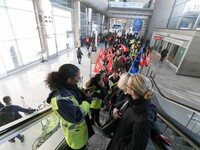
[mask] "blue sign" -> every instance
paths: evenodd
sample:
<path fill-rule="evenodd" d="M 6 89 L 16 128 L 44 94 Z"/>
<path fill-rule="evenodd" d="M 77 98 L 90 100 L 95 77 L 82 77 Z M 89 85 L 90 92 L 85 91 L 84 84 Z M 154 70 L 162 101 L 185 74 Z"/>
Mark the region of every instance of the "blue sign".
<path fill-rule="evenodd" d="M 140 31 L 142 27 L 142 23 L 143 23 L 141 18 L 135 18 L 133 22 L 133 26 L 132 31 L 138 31 L 139 32 Z"/>

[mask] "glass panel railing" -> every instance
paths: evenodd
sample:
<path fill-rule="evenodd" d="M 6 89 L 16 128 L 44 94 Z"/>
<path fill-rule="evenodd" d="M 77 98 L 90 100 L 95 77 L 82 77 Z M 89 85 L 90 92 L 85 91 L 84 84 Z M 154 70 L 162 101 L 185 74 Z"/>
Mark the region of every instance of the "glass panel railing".
<path fill-rule="evenodd" d="M 49 107 L 40 111 L 27 116 L 10 123 L 1 127 L 0 128 L 0 149 L 13 150 L 13 149 L 18 150 L 31 150 L 29 149 L 35 150 L 42 146 L 46 141 L 48 139 L 60 128 L 59 121 L 58 117 L 52 112 L 51 107 Z M 63 139 L 65 137 L 59 136 Z M 56 149 L 57 145 L 55 145 Z"/>
<path fill-rule="evenodd" d="M 191 146 L 195 147 L 195 148 L 200 146 L 200 111 L 196 109 L 176 101 L 172 99 L 167 97 L 162 93 L 154 80 L 153 76 L 152 78 L 151 76 L 150 78 L 153 83 L 155 91 L 154 93 L 155 95 L 154 99 L 155 99 L 156 106 L 162 115 L 164 115 L 164 119 L 165 117 L 169 123 L 176 128 L 178 128 L 180 136 L 181 135 L 183 135 L 188 138 L 187 139 Z"/>
<path fill-rule="evenodd" d="M 123 8 L 144 8 L 153 9 L 154 5 L 151 3 L 137 2 L 114 2 L 110 1 L 109 3 L 109 7 L 112 8 L 112 7 Z"/>

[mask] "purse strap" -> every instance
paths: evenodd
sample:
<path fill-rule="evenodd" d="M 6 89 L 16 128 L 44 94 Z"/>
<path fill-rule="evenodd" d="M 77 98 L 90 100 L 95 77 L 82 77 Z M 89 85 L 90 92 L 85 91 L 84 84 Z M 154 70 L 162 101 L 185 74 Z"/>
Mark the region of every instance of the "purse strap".
<path fill-rule="evenodd" d="M 125 101 L 124 103 L 119 110 L 122 114 L 123 114 L 128 107 L 129 103 L 129 100 Z"/>

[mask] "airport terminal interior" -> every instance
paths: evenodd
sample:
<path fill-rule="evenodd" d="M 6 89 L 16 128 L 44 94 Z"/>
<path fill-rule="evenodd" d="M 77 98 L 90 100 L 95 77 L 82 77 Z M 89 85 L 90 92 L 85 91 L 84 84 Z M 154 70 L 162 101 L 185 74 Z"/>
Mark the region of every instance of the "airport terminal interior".
<path fill-rule="evenodd" d="M 200 150 L 200 22 L 200 0 L 0 0 L 0 105 L 0 150 L 70 150 L 74 149 L 87 150 L 175 150 Z M 129 91 L 120 91 L 118 82 L 127 71 L 131 77 L 138 74 L 150 82 L 153 94 L 150 100 L 156 109 L 156 119 L 154 123 L 157 132 L 149 131 L 147 141 L 140 139 L 140 143 L 144 142 L 143 146 L 136 146 L 135 136 L 125 137 L 118 141 L 117 146 L 109 147 L 119 132 L 133 132 L 132 129 L 120 129 L 115 126 L 116 130 L 107 133 L 104 128 L 109 119 L 113 117 L 115 108 L 124 99 L 117 94 L 121 92 L 125 98 Z M 76 83 L 80 91 L 84 94 L 90 93 L 88 103 L 88 112 L 76 96 L 61 97 L 67 101 L 71 101 L 74 105 L 69 105 L 77 108 L 83 113 L 93 114 L 76 122 L 65 119 L 62 115 L 59 96 L 54 97 L 62 88 L 53 89 L 48 86 L 47 82 L 51 73 L 57 74 L 63 64 L 74 64 L 80 71 L 80 75 Z M 84 140 L 78 133 L 70 137 L 75 128 L 77 133 L 85 125 L 88 131 L 83 133 L 85 138 L 91 127 L 95 133 L 81 146 Z M 98 83 L 101 87 L 102 91 L 95 86 L 89 87 L 96 76 L 101 77 Z M 99 107 L 93 107 L 94 93 L 100 96 L 96 101 L 101 102 Z M 20 117 L 7 119 L 9 115 L 15 115 L 14 108 L 18 109 Z M 123 120 L 123 112 L 118 120 L 118 126 Z M 128 86 L 129 77 L 124 85 L 127 89 L 133 89 Z M 5 96 L 12 98 L 9 102 L 6 102 Z M 74 75 L 69 82 L 75 82 Z M 66 109 L 73 110 L 65 104 Z M 52 99 L 48 101 L 49 95 Z M 88 123 L 93 122 L 89 127 Z M 59 78 L 63 77 L 59 73 Z"/>

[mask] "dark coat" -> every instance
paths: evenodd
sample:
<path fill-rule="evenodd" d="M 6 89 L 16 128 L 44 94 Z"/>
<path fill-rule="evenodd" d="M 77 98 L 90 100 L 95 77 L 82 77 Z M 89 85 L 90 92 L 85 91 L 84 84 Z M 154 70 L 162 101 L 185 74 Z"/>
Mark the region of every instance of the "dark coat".
<path fill-rule="evenodd" d="M 83 53 L 82 53 L 81 49 L 78 49 L 77 52 L 77 58 L 82 58 Z"/>
<path fill-rule="evenodd" d="M 155 128 L 154 125 L 156 118 L 156 109 L 153 103 L 149 100 L 140 99 L 135 101 L 131 101 L 131 106 L 127 108 L 123 114 L 121 119 L 118 125 L 114 135 L 107 148 L 107 150 L 145 150 L 146 147 L 152 130 Z"/>

